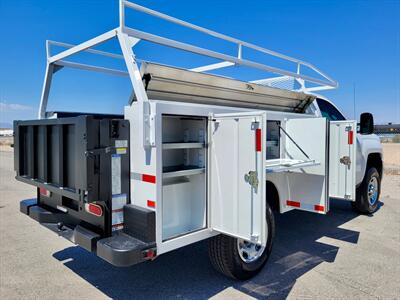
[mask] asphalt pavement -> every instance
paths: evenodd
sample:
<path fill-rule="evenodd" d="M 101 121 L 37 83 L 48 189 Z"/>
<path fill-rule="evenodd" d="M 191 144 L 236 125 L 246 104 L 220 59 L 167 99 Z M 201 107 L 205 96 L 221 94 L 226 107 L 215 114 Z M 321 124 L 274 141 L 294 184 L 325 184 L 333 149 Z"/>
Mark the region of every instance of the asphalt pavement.
<path fill-rule="evenodd" d="M 277 231 L 272 254 L 266 266 L 259 275 L 249 281 L 241 282 L 228 279 L 213 270 L 208 259 L 207 242 L 202 242 L 162 255 L 154 261 L 127 268 L 115 268 L 94 255 L 60 237 L 19 212 L 19 200 L 35 197 L 35 189 L 14 179 L 12 152 L 0 152 L 0 299 L 107 299 L 162 299 L 171 298 L 194 299 L 245 299 L 249 298 L 292 299 L 400 299 L 400 176 L 385 176 L 380 208 L 373 216 L 358 215 L 352 211 L 349 203 L 342 201 L 331 202 L 331 209 L 327 216 L 298 211 L 294 211 L 278 216 L 276 222 Z"/>

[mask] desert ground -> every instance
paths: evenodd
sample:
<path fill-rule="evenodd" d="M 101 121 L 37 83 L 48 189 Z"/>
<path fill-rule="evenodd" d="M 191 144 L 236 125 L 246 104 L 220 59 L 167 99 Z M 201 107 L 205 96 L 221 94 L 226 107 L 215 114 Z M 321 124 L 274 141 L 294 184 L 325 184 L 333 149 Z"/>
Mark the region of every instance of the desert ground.
<path fill-rule="evenodd" d="M 385 143 L 383 144 L 384 154 L 384 158 L 383 156 L 385 167 L 385 173 L 388 174 L 395 174 L 400 175 L 400 170 L 399 165 L 400 167 L 400 143 Z"/>
<path fill-rule="evenodd" d="M 19 200 L 34 197 L 35 188 L 14 180 L 12 147 L 0 145 L 0 299 L 109 299 L 166 299 L 171 298 L 194 299 L 263 299 L 399 299 L 400 291 L 400 144 L 384 144 L 385 174 L 383 180 L 379 210 L 373 215 L 359 215 L 351 210 L 350 203 L 343 201 L 331 201 L 331 211 L 325 216 L 298 211 L 294 211 L 278 216 L 276 222 L 277 229 L 275 242 L 270 259 L 260 274 L 251 280 L 240 282 L 227 279 L 214 271 L 208 261 L 207 242 L 201 242 L 163 255 L 152 262 L 144 263 L 128 268 L 116 268 L 53 233 L 19 212 Z"/>

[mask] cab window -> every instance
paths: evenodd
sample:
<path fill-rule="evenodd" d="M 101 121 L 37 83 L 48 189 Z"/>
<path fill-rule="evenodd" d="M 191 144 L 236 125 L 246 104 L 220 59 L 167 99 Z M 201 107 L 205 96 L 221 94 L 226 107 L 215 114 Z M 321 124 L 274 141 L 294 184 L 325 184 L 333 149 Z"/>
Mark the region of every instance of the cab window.
<path fill-rule="evenodd" d="M 324 117 L 331 121 L 344 120 L 345 120 L 345 118 L 333 105 L 326 101 L 321 99 L 316 99 L 317 103 L 321 112 L 322 117 Z"/>

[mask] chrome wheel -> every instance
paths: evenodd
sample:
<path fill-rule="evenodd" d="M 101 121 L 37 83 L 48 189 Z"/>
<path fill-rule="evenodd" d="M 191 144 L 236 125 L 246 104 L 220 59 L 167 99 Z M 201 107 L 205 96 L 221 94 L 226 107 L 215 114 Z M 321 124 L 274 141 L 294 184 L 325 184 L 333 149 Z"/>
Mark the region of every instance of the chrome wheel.
<path fill-rule="evenodd" d="M 265 249 L 265 247 L 258 244 L 249 242 L 242 239 L 237 239 L 237 246 L 240 258 L 245 262 L 248 263 L 252 262 L 258 259 L 263 253 Z"/>
<path fill-rule="evenodd" d="M 374 205 L 376 202 L 378 198 L 378 194 L 379 190 L 378 180 L 376 177 L 372 177 L 369 182 L 368 185 L 368 192 L 367 190 L 368 196 L 368 200 L 370 204 L 370 205 Z"/>

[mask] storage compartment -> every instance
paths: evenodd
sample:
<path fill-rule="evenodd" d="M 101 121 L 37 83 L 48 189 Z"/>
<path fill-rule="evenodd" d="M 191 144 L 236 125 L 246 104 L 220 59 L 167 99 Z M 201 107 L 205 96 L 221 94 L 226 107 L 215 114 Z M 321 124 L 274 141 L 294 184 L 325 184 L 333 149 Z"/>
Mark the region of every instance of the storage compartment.
<path fill-rule="evenodd" d="M 266 153 L 266 158 L 267 160 L 272 159 L 276 159 L 280 158 L 280 129 L 279 127 L 281 123 L 280 121 L 267 121 L 267 132 Z"/>
<path fill-rule="evenodd" d="M 305 124 L 309 122 L 309 118 L 297 118 L 295 119 L 285 119 L 284 121 L 272 120 L 267 120 L 266 161 L 265 165 L 266 167 L 266 173 L 287 172 L 285 171 L 299 170 L 308 167 L 319 165 L 321 161 L 317 161 L 312 157 L 308 156 L 299 145 L 299 143 L 298 132 L 311 132 L 304 128 Z M 315 122 L 315 118 L 311 118 L 311 123 Z M 311 136 L 306 139 L 301 139 L 307 141 Z"/>
<path fill-rule="evenodd" d="M 284 212 L 294 208 L 312 212 L 325 214 L 329 209 L 327 182 L 328 174 L 328 147 L 329 143 L 328 136 L 328 124 L 326 118 L 319 118 L 311 117 L 309 118 L 289 118 L 281 121 L 280 134 L 280 157 L 266 160 L 265 165 L 267 176 L 267 180 L 272 182 L 279 190 L 281 199 L 280 204 L 280 211 Z"/>
<path fill-rule="evenodd" d="M 203 118 L 169 115 L 163 115 L 162 120 L 162 165 L 163 173 L 162 206 L 163 240 L 165 240 L 198 230 L 206 227 L 206 174 L 205 170 L 206 160 L 206 125 L 207 119 Z"/>

